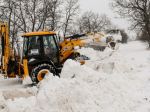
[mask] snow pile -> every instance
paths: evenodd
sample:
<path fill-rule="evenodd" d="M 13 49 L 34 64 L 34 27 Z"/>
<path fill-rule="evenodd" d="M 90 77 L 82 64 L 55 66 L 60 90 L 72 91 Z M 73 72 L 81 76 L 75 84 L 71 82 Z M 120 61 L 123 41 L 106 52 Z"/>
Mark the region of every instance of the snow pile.
<path fill-rule="evenodd" d="M 1 92 L 0 95 L 0 112 L 28 112 L 29 108 L 30 109 L 35 105 L 36 97 L 32 96 L 34 97 L 23 98 L 25 97 L 20 98 L 16 98 L 12 100 L 13 99 L 10 99 L 6 100 L 2 94 Z"/>
<path fill-rule="evenodd" d="M 11 99 L 6 101 L 5 105 L 6 104 L 7 105 L 6 109 L 7 111 L 5 112 L 30 112 L 28 111 L 33 110 L 31 109 L 36 107 L 34 107 L 36 103 L 36 97 L 32 96 L 33 97 L 25 98 L 16 98 L 15 100 L 11 100 Z"/>
<path fill-rule="evenodd" d="M 100 77 L 99 72 L 96 71 L 91 68 L 87 67 L 89 66 L 80 65 L 80 63 L 78 63 L 72 60 L 67 60 L 64 65 L 63 70 L 62 68 L 61 78 L 66 78 L 66 79 L 68 78 L 69 80 L 72 79 L 82 80 L 88 83 L 93 83 L 94 81 L 94 83 L 98 82 Z"/>
<path fill-rule="evenodd" d="M 117 51 L 111 50 L 110 48 L 106 48 L 104 52 L 100 52 L 100 51 L 98 52 L 90 48 L 84 48 L 78 51 L 83 55 L 90 56 L 88 57 L 92 60 L 87 61 L 86 64 L 88 66 L 91 68 L 92 68 L 97 71 L 108 73 L 110 74 L 114 72 L 123 72 L 123 73 L 127 72 L 131 72 L 133 69 L 133 65 L 129 62 L 131 61 L 127 59 Z"/>
<path fill-rule="evenodd" d="M 64 79 L 60 79 L 51 75 L 49 75 L 46 79 L 41 82 L 37 96 L 37 101 L 36 108 L 38 105 L 38 108 L 33 111 L 40 112 L 61 112 L 67 112 L 76 111 L 74 112 L 80 111 L 84 111 L 89 112 L 98 111 L 98 107 L 95 103 L 96 99 L 94 95 L 88 90 L 92 90 L 90 86 L 86 83 L 81 80 L 75 80 L 77 79 L 70 80 Z"/>
<path fill-rule="evenodd" d="M 15 98 L 16 99 L 6 99 L 3 94 L 2 95 L 0 91 L 0 112 L 73 112 L 71 111 L 78 112 L 138 112 L 150 112 L 150 73 L 150 68 L 149 70 L 150 62 L 150 52 L 145 50 L 145 46 L 139 42 L 133 42 L 119 47 L 121 48 L 117 51 L 113 51 L 107 48 L 104 52 L 96 51 L 90 48 L 84 48 L 80 50 L 81 53 L 90 57 L 90 60 L 86 62 L 86 64 L 81 66 L 79 63 L 72 60 L 67 60 L 64 65 L 63 70 L 62 68 L 61 78 L 55 77 L 50 74 L 46 76 L 44 80 L 41 81 L 37 87 L 31 89 L 36 92 L 32 96 Z M 133 47 L 138 44 L 136 49 Z"/>

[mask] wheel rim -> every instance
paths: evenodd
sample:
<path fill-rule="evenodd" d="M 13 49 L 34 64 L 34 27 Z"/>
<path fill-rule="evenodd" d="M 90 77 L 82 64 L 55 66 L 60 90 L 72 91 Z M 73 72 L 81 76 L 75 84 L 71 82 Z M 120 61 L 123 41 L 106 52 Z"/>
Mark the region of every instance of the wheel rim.
<path fill-rule="evenodd" d="M 40 81 L 44 79 L 45 75 L 49 74 L 51 72 L 49 70 L 45 69 L 41 70 L 40 70 L 37 76 L 38 81 Z"/>

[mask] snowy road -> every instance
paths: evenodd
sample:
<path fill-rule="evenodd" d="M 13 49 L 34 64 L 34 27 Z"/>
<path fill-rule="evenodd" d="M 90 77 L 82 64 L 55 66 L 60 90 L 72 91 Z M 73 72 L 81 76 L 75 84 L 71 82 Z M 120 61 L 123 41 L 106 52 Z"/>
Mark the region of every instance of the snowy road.
<path fill-rule="evenodd" d="M 126 45 L 121 45 L 117 51 L 113 51 L 107 48 L 104 52 L 96 51 L 90 48 L 84 48 L 78 51 L 82 52 L 81 53 L 90 57 L 90 60 L 86 64 L 82 66 L 78 63 L 71 60 L 68 60 L 65 64 L 61 74 L 61 78 L 54 77 L 49 75 L 36 87 L 29 87 L 27 88 L 22 85 L 18 79 L 9 79 L 4 80 L 1 76 L 0 79 L 0 112 L 150 112 L 150 50 L 147 50 L 145 44 L 138 41 L 133 41 L 135 42 L 130 42 Z"/>
<path fill-rule="evenodd" d="M 0 78 L 0 91 L 6 90 L 10 90 L 18 88 L 23 88 L 23 85 L 22 85 L 20 80 L 18 79 L 4 79 L 4 78 L 2 75 Z"/>

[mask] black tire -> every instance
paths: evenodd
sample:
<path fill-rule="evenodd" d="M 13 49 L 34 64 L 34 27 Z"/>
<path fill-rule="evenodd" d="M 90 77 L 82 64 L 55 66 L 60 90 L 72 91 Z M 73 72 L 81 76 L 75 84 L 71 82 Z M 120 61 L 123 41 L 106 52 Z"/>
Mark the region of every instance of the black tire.
<path fill-rule="evenodd" d="M 33 82 L 34 83 L 38 83 L 39 82 L 38 77 L 39 76 L 37 76 L 40 71 L 43 70 L 47 70 L 53 74 L 55 76 L 56 75 L 56 71 L 54 67 L 52 66 L 54 65 L 46 64 L 39 64 L 39 65 L 34 67 L 32 70 L 30 75 Z M 45 76 L 44 74 L 43 79 Z"/>

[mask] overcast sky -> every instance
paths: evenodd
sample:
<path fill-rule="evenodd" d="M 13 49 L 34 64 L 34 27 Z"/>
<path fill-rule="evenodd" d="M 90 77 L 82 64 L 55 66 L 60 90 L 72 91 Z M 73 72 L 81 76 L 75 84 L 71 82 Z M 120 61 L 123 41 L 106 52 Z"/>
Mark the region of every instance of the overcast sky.
<path fill-rule="evenodd" d="M 110 7 L 110 2 L 113 0 L 79 0 L 80 4 L 80 8 L 82 12 L 81 13 L 85 12 L 83 11 L 93 10 L 91 11 L 96 12 L 100 14 L 104 14 L 105 13 L 110 19 L 111 17 L 112 22 L 116 25 L 121 28 L 123 28 L 127 29 L 129 25 L 129 23 L 124 19 L 116 18 L 118 15 L 112 11 L 112 9 Z"/>

